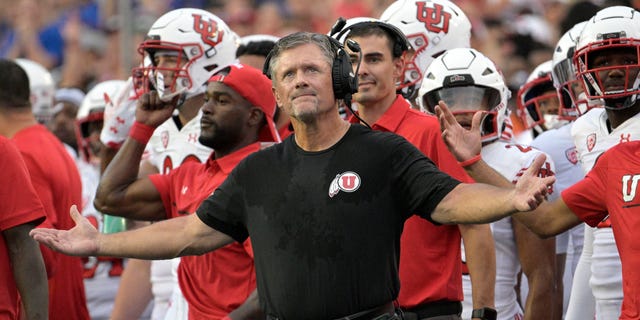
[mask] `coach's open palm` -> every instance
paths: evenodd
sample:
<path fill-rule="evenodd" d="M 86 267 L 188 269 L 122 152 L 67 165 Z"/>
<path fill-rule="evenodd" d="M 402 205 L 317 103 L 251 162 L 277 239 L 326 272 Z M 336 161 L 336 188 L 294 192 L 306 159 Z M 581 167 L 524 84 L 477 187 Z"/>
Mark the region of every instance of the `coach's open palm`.
<path fill-rule="evenodd" d="M 98 238 L 100 234 L 94 226 L 85 218 L 80 213 L 74 204 L 70 209 L 70 213 L 77 226 L 69 230 L 61 230 L 42 228 L 33 229 L 30 234 L 35 240 L 57 251 L 74 256 L 88 256 L 95 255 L 98 250 Z"/>
<path fill-rule="evenodd" d="M 546 155 L 542 154 L 537 156 L 531 165 L 518 180 L 515 186 L 513 199 L 515 208 L 519 211 L 527 211 L 535 209 L 543 201 L 547 198 L 548 192 L 555 181 L 555 176 L 550 176 L 540 177 L 539 173 L 542 166 L 546 160 Z"/>

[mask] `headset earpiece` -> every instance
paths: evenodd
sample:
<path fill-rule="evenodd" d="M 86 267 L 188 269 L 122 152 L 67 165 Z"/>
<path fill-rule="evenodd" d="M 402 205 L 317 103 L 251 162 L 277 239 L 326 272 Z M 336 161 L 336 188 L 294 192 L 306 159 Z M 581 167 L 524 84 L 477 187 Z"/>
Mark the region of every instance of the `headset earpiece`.
<path fill-rule="evenodd" d="M 265 76 L 270 79 L 271 79 L 270 70 L 269 64 L 272 57 L 273 50 L 271 50 L 267 55 L 264 62 L 262 71 Z"/>
<path fill-rule="evenodd" d="M 327 36 L 335 51 L 336 56 L 332 65 L 332 82 L 335 99 L 344 99 L 357 91 L 357 78 L 354 74 L 352 67 L 351 60 L 343 45 L 337 40 L 332 37 Z"/>

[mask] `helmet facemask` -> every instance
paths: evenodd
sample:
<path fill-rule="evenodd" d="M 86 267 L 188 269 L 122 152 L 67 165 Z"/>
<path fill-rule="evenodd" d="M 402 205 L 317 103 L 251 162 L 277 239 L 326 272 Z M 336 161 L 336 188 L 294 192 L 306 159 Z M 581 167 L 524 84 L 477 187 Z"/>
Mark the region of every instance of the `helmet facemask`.
<path fill-rule="evenodd" d="M 474 85 L 467 85 L 463 86 L 444 87 L 427 93 L 422 97 L 422 105 L 428 106 L 435 106 L 441 100 L 445 102 L 460 125 L 467 129 L 471 129 L 471 121 L 474 114 L 479 111 L 483 111 L 484 114 L 480 125 L 482 141 L 487 142 L 499 138 L 501 131 L 499 120 L 500 120 L 501 100 L 500 94 L 496 89 Z M 430 107 L 430 112 L 435 111 Z"/>
<path fill-rule="evenodd" d="M 143 56 L 147 56 L 150 63 L 134 69 L 133 74 L 138 81 L 134 81 L 135 84 L 143 86 L 135 89 L 143 93 L 152 90 L 156 90 L 160 98 L 164 101 L 170 101 L 175 97 L 184 93 L 202 93 L 196 87 L 190 74 L 189 70 L 194 60 L 200 57 L 203 54 L 196 44 L 174 44 L 156 41 L 145 41 L 140 46 L 139 51 Z M 160 59 L 175 61 L 175 63 L 165 63 L 159 64 Z M 189 58 L 189 55 L 185 54 L 185 50 L 189 50 L 194 55 Z"/>
<path fill-rule="evenodd" d="M 519 115 L 526 129 L 535 128 L 539 126 L 545 126 L 539 130 L 557 128 L 568 122 L 559 118 L 564 110 L 560 106 L 560 101 L 558 97 L 557 92 L 552 82 L 550 72 L 545 75 L 535 79 L 524 84 L 518 92 L 518 97 L 517 101 Z"/>
<path fill-rule="evenodd" d="M 606 40 L 590 43 L 576 53 L 574 59 L 578 75 L 582 80 L 582 84 L 587 99 L 592 100 L 605 99 L 605 108 L 617 110 L 629 108 L 636 103 L 638 93 L 640 93 L 640 40 L 628 38 L 613 38 Z"/>

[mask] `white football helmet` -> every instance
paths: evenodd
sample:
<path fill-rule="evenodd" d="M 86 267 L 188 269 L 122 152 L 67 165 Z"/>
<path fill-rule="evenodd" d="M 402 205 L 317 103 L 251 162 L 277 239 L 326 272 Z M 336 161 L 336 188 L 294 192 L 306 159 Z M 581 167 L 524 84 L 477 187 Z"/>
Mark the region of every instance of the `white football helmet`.
<path fill-rule="evenodd" d="M 553 83 L 559 98 L 560 108 L 559 119 L 569 121 L 574 120 L 580 115 L 587 111 L 589 105 L 586 100 L 580 98 L 582 89 L 577 78 L 575 69 L 572 62 L 577 40 L 586 23 L 586 20 L 575 25 L 569 30 L 563 34 L 556 45 L 552 59 L 552 69 L 551 73 Z"/>
<path fill-rule="evenodd" d="M 54 114 L 53 110 L 55 93 L 55 84 L 52 76 L 50 72 L 40 64 L 34 61 L 27 59 L 19 58 L 14 61 L 24 69 L 29 79 L 31 97 L 32 111 L 38 122 L 43 123 L 43 124 L 49 122 L 52 118 Z"/>
<path fill-rule="evenodd" d="M 588 20 L 578 39 L 574 56 L 574 66 L 581 81 L 587 98 L 591 100 L 602 99 L 606 101 L 605 108 L 616 109 L 622 109 L 630 107 L 635 103 L 640 92 L 640 13 L 633 8 L 622 6 L 613 6 L 601 10 Z M 615 52 L 617 54 L 625 54 L 633 57 L 633 59 L 626 57 L 624 62 L 614 65 L 609 61 L 594 61 L 601 54 L 607 55 Z M 610 77 L 608 83 L 600 76 L 603 72 L 607 72 L 619 69 L 625 76 L 616 81 Z"/>
<path fill-rule="evenodd" d="M 517 100 L 518 116 L 520 117 L 526 129 L 536 128 L 540 132 L 546 129 L 558 128 L 569 122 L 558 118 L 561 111 L 559 99 L 551 77 L 552 67 L 552 61 L 548 60 L 537 66 L 530 74 L 526 82 L 520 88 L 517 93 Z M 539 126 L 544 124 L 544 128 Z"/>
<path fill-rule="evenodd" d="M 138 50 L 142 55 L 150 57 L 151 66 L 144 67 L 134 69 L 134 77 L 142 75 L 149 80 L 142 83 L 152 86 L 163 100 L 167 101 L 180 94 L 185 93 L 188 98 L 204 92 L 206 82 L 213 74 L 236 61 L 235 54 L 241 39 L 227 25 L 223 20 L 208 11 L 198 9 L 186 8 L 171 11 L 158 18 L 147 34 L 146 40 L 142 42 Z M 179 63 L 175 68 L 156 67 L 154 59 L 156 54 L 176 56 Z M 168 80 L 164 79 L 169 73 L 173 75 Z M 146 88 L 142 91 L 150 90 Z"/>
<path fill-rule="evenodd" d="M 107 105 L 113 103 L 117 93 L 125 86 L 127 82 L 122 80 L 108 80 L 97 84 L 87 93 L 76 115 L 76 134 L 79 151 L 84 160 L 88 162 L 99 154 L 92 147 L 99 139 L 91 137 L 90 125 L 95 125 L 95 131 L 99 134 L 102 128 L 104 117 L 104 112 Z"/>
<path fill-rule="evenodd" d="M 480 110 L 487 111 L 481 122 L 482 142 L 494 141 L 502 136 L 506 127 L 511 124 L 508 120 L 509 114 L 507 104 L 511 94 L 506 84 L 502 73 L 490 59 L 475 49 L 469 48 L 456 48 L 447 51 L 435 59 L 426 70 L 419 91 L 417 100 L 422 109 L 433 113 L 438 101 L 443 100 L 449 107 L 460 123 L 464 126 L 470 126 L 472 114 Z"/>
<path fill-rule="evenodd" d="M 402 92 L 403 96 L 408 99 L 413 99 L 419 89 L 426 69 L 434 59 L 448 49 L 470 47 L 471 24 L 468 18 L 462 10 L 452 2 L 447 0 L 399 0 L 392 3 L 381 15 L 380 19 L 397 27 L 406 35 L 414 50 L 413 54 L 406 62 L 403 73 L 404 77 L 398 87 Z"/>

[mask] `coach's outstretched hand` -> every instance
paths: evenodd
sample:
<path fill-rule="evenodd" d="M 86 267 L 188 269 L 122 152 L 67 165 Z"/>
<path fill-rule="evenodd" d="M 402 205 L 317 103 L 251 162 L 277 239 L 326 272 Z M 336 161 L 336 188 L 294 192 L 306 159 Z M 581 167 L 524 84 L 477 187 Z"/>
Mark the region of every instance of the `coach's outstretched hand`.
<path fill-rule="evenodd" d="M 98 238 L 100 234 L 97 230 L 87 219 L 82 216 L 74 204 L 70 209 L 70 213 L 77 226 L 69 230 L 61 230 L 41 228 L 35 228 L 29 233 L 35 240 L 55 250 L 68 255 L 77 256 L 89 256 L 94 255 L 98 250 Z"/>
<path fill-rule="evenodd" d="M 481 153 L 482 145 L 480 125 L 485 112 L 479 111 L 474 114 L 470 130 L 462 127 L 444 102 L 440 101 L 435 111 L 440 123 L 443 139 L 449 149 L 459 162 L 463 162 L 472 159 Z M 555 176 L 540 176 L 540 170 L 546 160 L 546 155 L 539 155 L 523 175 L 518 180 L 511 198 L 512 204 L 518 211 L 529 211 L 535 209 L 540 203 L 546 199 L 549 190 L 555 181 Z M 513 184 L 482 161 L 474 161 L 477 165 L 469 172 L 469 166 L 465 168 L 477 182 L 487 183 L 506 188 L 512 188 Z"/>
<path fill-rule="evenodd" d="M 531 165 L 518 180 L 515 186 L 513 202 L 514 200 L 514 205 L 518 211 L 529 211 L 538 207 L 547 197 L 549 189 L 551 188 L 556 179 L 555 176 L 550 176 L 540 177 L 539 174 L 540 169 L 546 160 L 546 155 L 542 154 L 537 156 Z"/>

